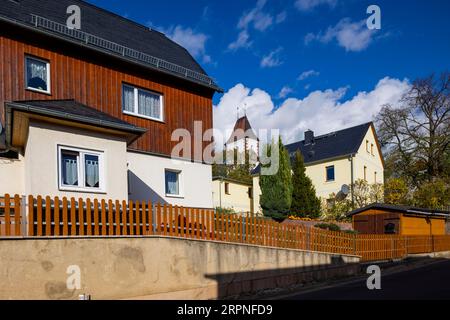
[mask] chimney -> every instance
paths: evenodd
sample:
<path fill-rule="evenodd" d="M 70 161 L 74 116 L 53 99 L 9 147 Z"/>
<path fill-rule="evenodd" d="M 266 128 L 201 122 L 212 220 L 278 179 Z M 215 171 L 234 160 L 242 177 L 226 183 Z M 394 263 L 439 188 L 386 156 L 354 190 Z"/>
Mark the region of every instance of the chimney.
<path fill-rule="evenodd" d="M 308 130 L 304 133 L 305 139 L 305 145 L 312 144 L 314 141 L 314 132 L 312 130 Z"/>

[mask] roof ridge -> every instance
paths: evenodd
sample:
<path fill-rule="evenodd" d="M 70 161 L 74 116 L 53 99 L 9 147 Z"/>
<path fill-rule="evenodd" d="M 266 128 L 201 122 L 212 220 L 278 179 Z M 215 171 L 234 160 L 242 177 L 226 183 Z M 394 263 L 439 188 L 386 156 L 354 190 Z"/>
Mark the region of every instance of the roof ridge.
<path fill-rule="evenodd" d="M 166 38 L 183 49 L 192 56 L 190 52 L 183 46 L 171 39 L 163 32 L 153 28 L 131 19 L 109 10 L 88 2 L 84 0 L 75 0 L 73 1 L 78 1 L 95 9 L 103 12 L 111 16 L 113 16 L 120 19 L 124 21 L 135 25 L 143 29 L 147 32 L 154 32 L 165 37 Z M 199 67 L 203 69 L 199 63 L 198 64 L 195 58 L 194 60 L 199 66 Z M 204 70 L 203 71 L 206 73 Z"/>
<path fill-rule="evenodd" d="M 121 16 L 121 15 L 109 10 L 105 9 L 94 4 L 88 2 L 84 0 L 73 0 L 71 1 L 76 1 L 88 6 L 89 6 L 95 9 L 116 17 L 121 19 L 125 21 L 133 24 L 149 31 L 154 31 L 154 30 L 140 23 L 125 17 Z"/>
<path fill-rule="evenodd" d="M 314 137 L 314 139 L 322 139 L 334 134 L 344 131 L 357 128 L 358 127 L 362 127 L 364 126 L 373 124 L 373 122 L 371 121 L 369 122 L 368 122 L 357 125 L 351 127 L 347 127 L 342 129 L 333 131 L 319 135 Z M 289 146 L 297 144 L 305 141 L 305 139 L 301 139 L 303 140 L 298 140 L 298 141 L 287 144 L 284 146 Z"/>

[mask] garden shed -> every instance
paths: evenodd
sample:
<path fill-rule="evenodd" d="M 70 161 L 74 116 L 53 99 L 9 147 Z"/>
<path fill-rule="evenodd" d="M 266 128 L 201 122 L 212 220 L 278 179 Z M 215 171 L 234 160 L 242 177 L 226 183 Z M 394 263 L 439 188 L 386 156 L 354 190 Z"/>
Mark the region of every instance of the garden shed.
<path fill-rule="evenodd" d="M 354 210 L 348 213 L 348 217 L 352 217 L 353 229 L 362 234 L 389 234 L 412 235 L 443 235 L 447 233 L 446 226 L 448 221 L 450 221 L 450 211 L 436 210 L 427 209 L 408 206 L 401 206 L 375 203 L 365 207 Z"/>

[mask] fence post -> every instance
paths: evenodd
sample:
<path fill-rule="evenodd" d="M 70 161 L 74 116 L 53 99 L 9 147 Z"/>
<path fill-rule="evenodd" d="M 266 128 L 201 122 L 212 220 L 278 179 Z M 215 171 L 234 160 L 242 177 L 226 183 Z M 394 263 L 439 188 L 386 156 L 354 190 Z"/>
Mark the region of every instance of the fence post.
<path fill-rule="evenodd" d="M 25 237 L 29 235 L 28 232 L 28 208 L 27 197 L 23 195 L 21 198 L 20 212 L 21 222 L 21 235 Z"/>

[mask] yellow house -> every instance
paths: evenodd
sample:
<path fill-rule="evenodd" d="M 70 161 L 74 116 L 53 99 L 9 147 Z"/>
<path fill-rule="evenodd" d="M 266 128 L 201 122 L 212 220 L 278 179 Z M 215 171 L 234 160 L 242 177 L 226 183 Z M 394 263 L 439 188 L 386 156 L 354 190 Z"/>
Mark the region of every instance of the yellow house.
<path fill-rule="evenodd" d="M 252 184 L 239 181 L 223 177 L 213 177 L 213 183 L 212 181 L 213 189 L 213 203 L 215 208 L 221 207 L 219 208 L 233 209 L 237 213 L 253 213 L 253 203 L 252 194 L 253 196 Z"/>
<path fill-rule="evenodd" d="M 310 130 L 305 132 L 305 139 L 285 146 L 292 158 L 299 149 L 305 160 L 306 173 L 311 179 L 316 191 L 317 196 L 323 199 L 329 199 L 330 195 L 340 193 L 345 197 L 352 198 L 350 186 L 358 179 L 365 179 L 369 184 L 384 183 L 384 161 L 373 123 L 369 122 L 361 125 L 314 137 L 314 132 Z M 257 167 L 253 172 L 254 208 L 260 212 L 259 198 L 261 193 L 259 186 L 259 168 Z"/>

